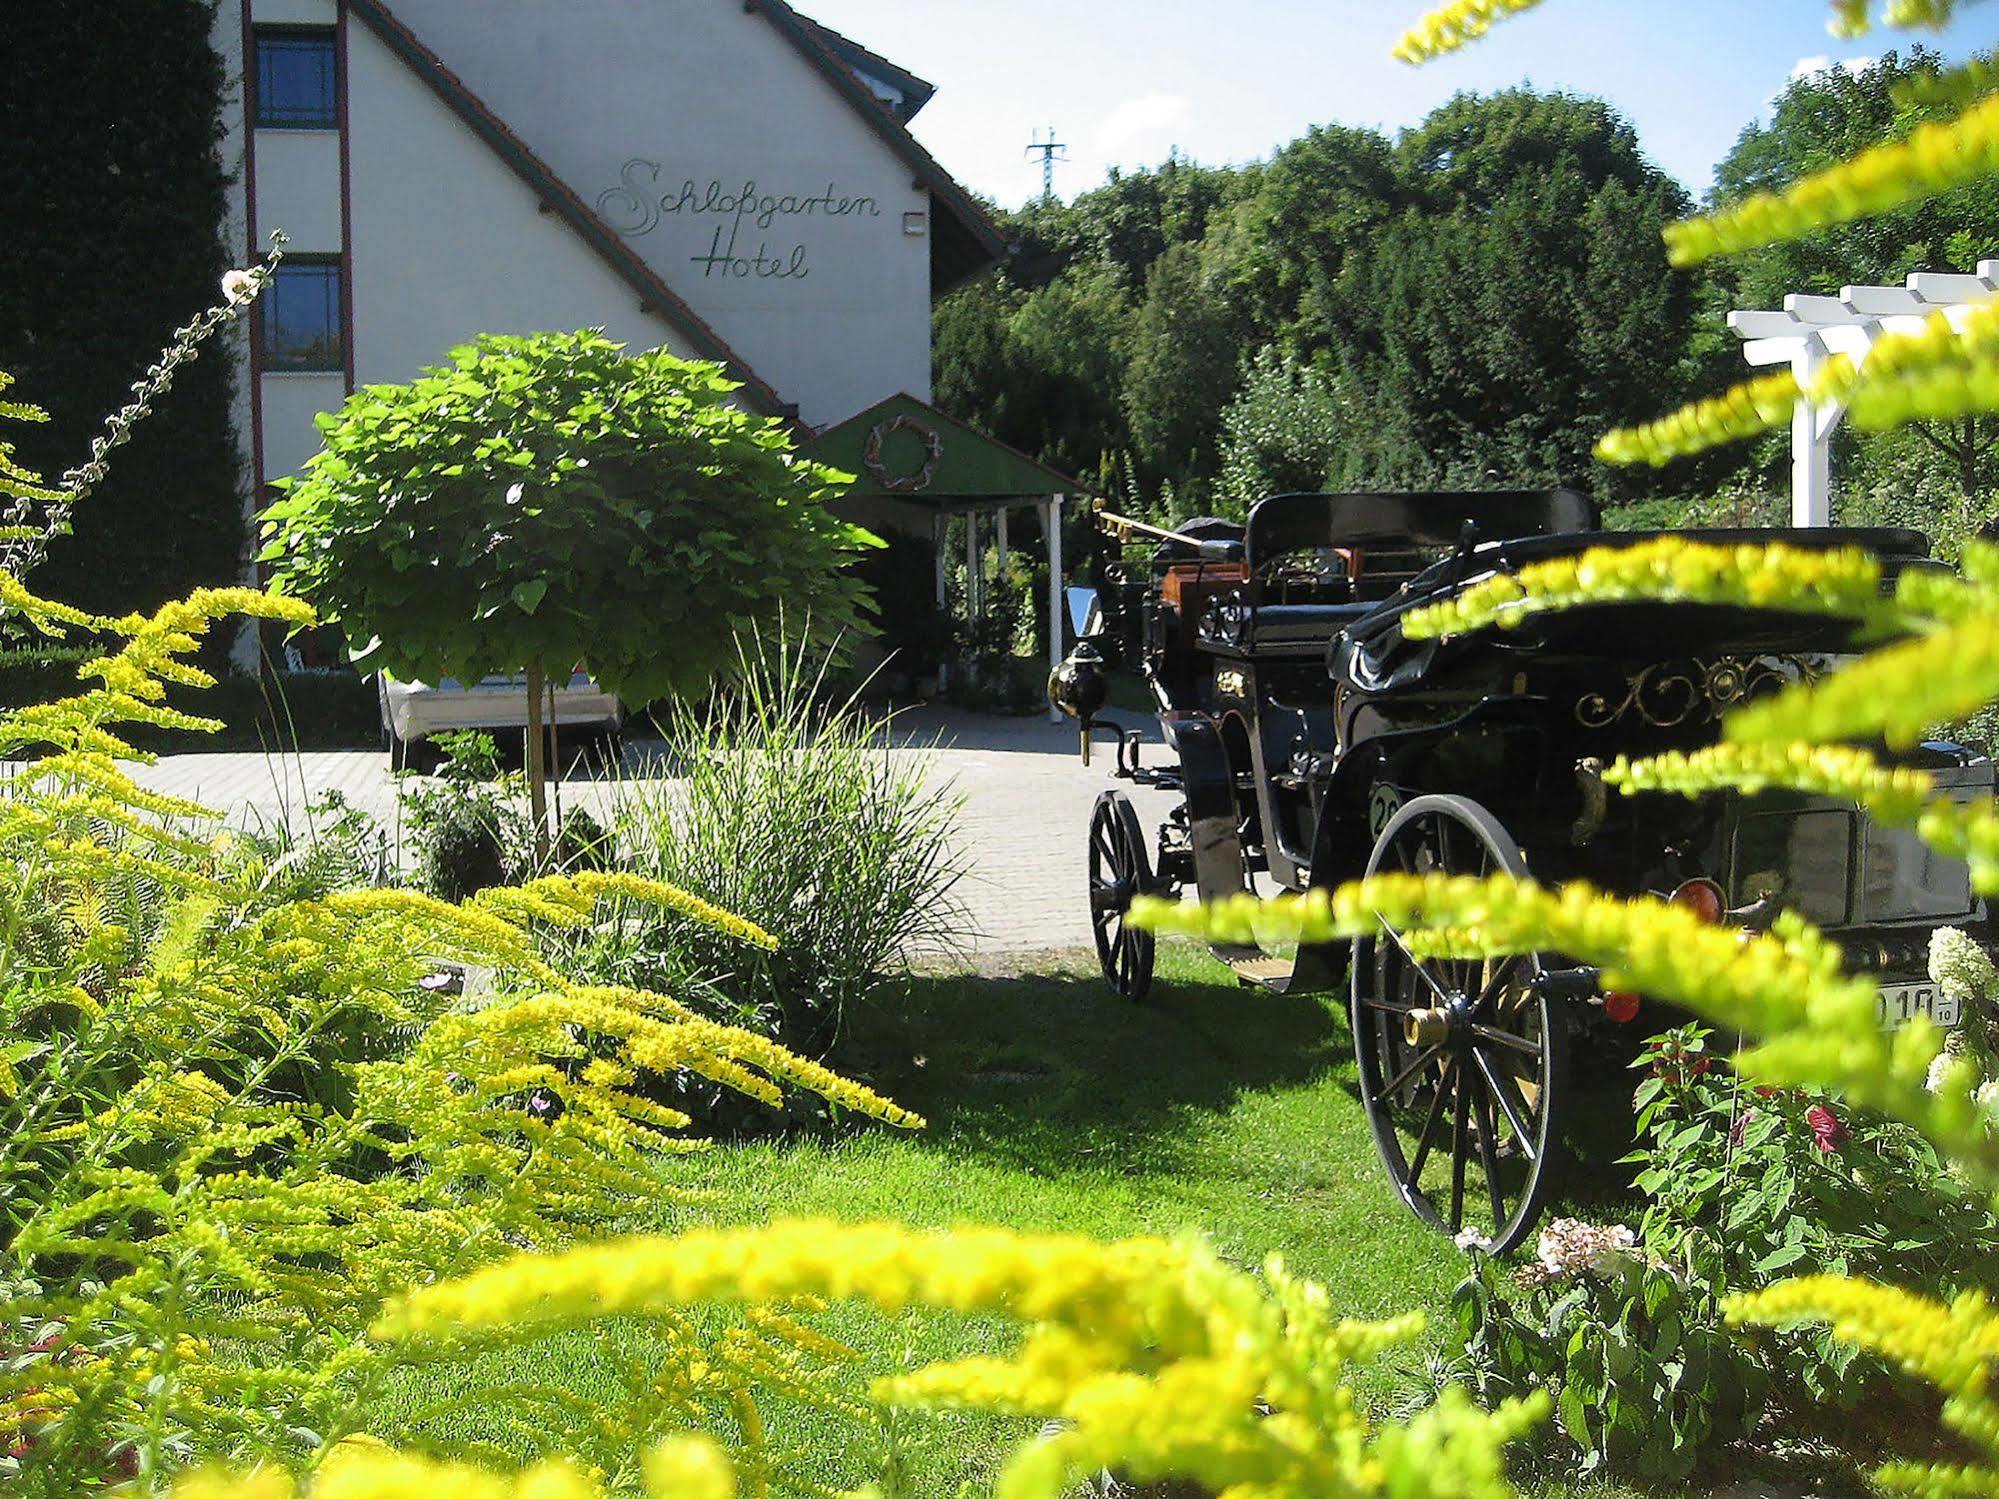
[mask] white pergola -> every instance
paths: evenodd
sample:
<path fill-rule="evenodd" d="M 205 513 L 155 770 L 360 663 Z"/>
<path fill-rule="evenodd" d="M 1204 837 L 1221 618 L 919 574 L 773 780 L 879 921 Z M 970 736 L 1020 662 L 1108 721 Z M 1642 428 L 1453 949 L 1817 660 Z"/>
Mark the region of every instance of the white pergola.
<path fill-rule="evenodd" d="M 1801 388 L 1809 389 L 1831 359 L 1842 354 L 1862 363 L 1883 335 L 1920 331 L 1926 317 L 1983 303 L 1999 291 L 1999 259 L 1979 261 L 1975 274 L 1914 272 L 1901 287 L 1845 286 L 1838 296 L 1787 294 L 1782 311 L 1737 310 L 1729 314 L 1728 327 L 1744 341 L 1744 356 L 1753 367 L 1790 366 Z M 1831 523 L 1830 445 L 1845 412 L 1844 403 L 1799 403 L 1792 419 L 1794 526 L 1825 527 Z"/>

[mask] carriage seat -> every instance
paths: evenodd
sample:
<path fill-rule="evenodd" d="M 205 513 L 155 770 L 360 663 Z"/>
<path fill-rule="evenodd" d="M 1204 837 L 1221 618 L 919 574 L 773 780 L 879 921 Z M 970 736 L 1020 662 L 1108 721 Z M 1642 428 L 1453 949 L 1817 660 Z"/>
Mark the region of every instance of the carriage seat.
<path fill-rule="evenodd" d="M 1321 655 L 1340 632 L 1375 609 L 1375 604 L 1364 601 L 1341 603 L 1262 604 L 1251 611 L 1244 643 L 1251 652 L 1309 655 Z"/>

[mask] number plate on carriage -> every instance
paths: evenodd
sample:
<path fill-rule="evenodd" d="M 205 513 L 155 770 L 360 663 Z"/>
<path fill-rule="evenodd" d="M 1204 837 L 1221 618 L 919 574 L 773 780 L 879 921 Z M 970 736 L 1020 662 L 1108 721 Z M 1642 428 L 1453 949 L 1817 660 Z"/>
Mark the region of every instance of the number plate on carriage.
<path fill-rule="evenodd" d="M 1884 1029 L 1894 1029 L 1921 1015 L 1943 1029 L 1958 1026 L 1960 1019 L 1960 1006 L 1957 998 L 1943 992 L 1934 982 L 1925 981 L 1884 985 L 1880 990 L 1879 1003 L 1880 1023 Z"/>

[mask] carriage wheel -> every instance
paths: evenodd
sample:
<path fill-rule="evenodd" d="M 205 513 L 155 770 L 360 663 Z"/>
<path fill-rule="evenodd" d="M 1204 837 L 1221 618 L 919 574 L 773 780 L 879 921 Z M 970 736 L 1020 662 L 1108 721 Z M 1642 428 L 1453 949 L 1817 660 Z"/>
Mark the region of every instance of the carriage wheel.
<path fill-rule="evenodd" d="M 1142 1002 L 1150 990 L 1155 960 L 1154 935 L 1130 925 L 1126 918 L 1134 896 L 1151 891 L 1153 882 L 1143 831 L 1128 797 L 1116 790 L 1101 793 L 1092 812 L 1089 846 L 1090 912 L 1096 949 L 1106 981 L 1117 995 L 1135 1003 Z"/>
<path fill-rule="evenodd" d="M 1560 1004 L 1534 982 L 1547 968 L 1540 954 L 1494 959 L 1418 958 L 1383 922 L 1380 934 L 1354 943 L 1351 1010 L 1361 1095 L 1382 1158 L 1401 1197 L 1418 1217 L 1466 1245 L 1497 1254 L 1513 1249 L 1530 1233 L 1559 1171 L 1566 1086 L 1567 1028 Z M 1434 794 L 1410 801 L 1381 829 L 1367 872 L 1526 875 L 1525 859 L 1505 829 L 1483 808 L 1465 798 Z"/>

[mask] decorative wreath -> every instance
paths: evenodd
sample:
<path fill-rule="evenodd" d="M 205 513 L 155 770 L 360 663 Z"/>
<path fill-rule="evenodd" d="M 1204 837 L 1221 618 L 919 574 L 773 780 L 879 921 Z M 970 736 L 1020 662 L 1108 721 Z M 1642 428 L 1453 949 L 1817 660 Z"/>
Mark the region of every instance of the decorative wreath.
<path fill-rule="evenodd" d="M 863 451 L 863 463 L 869 474 L 886 490 L 896 493 L 921 492 L 933 482 L 943 451 L 943 443 L 937 432 L 914 416 L 902 413 L 890 417 L 877 424 L 870 432 Z M 911 431 L 923 441 L 928 456 L 922 466 L 912 473 L 897 475 L 890 472 L 883 461 L 883 450 L 886 439 L 898 431 Z"/>

